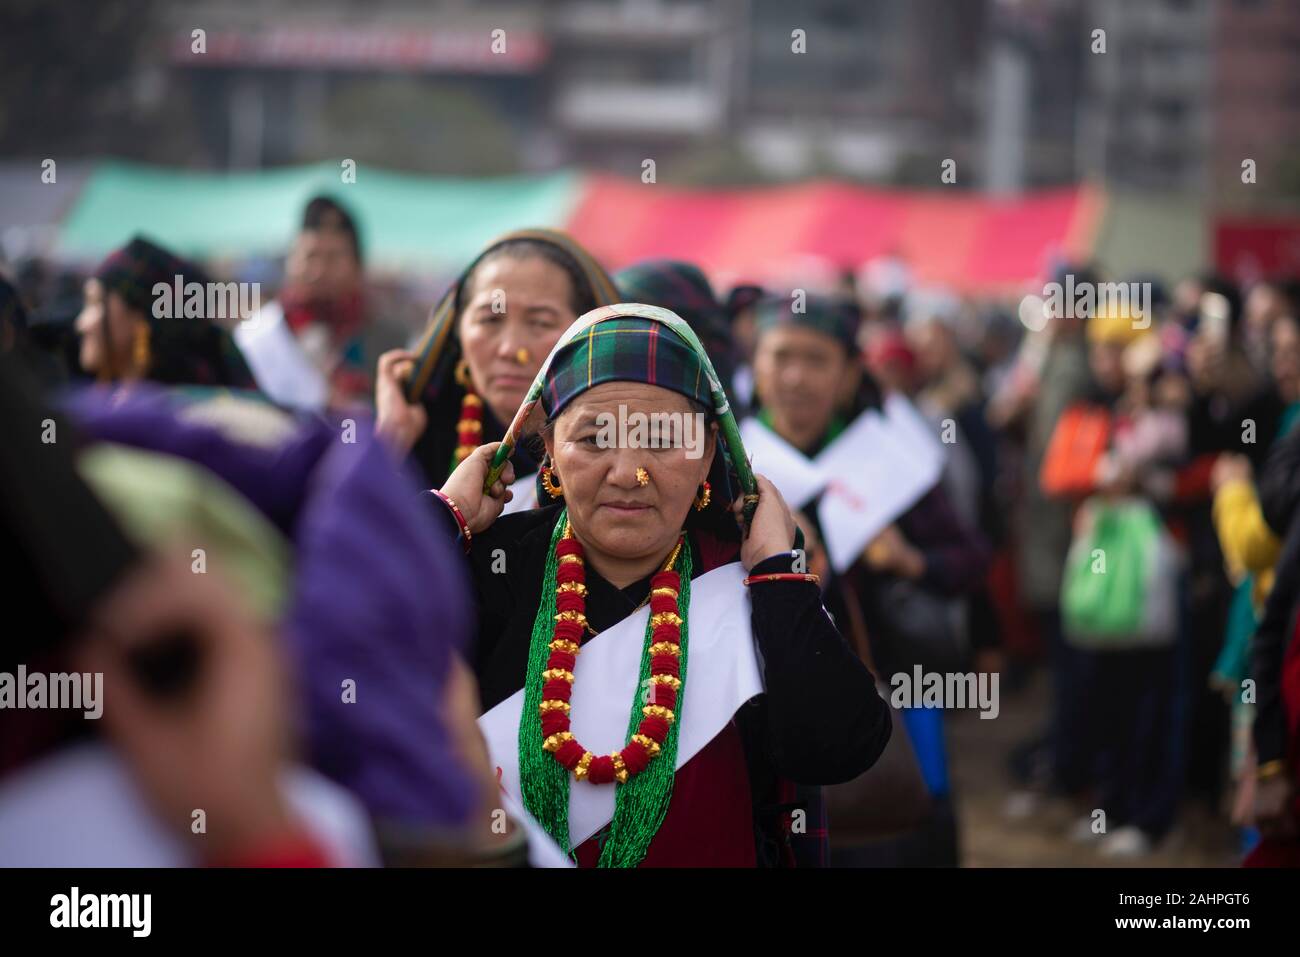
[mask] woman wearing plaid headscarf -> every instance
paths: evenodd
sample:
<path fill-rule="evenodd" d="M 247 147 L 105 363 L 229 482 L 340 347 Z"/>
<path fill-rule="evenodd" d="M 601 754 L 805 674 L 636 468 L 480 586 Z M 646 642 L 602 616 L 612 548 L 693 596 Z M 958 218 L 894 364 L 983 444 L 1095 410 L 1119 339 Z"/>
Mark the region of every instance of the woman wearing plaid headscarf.
<path fill-rule="evenodd" d="M 480 446 L 449 478 L 432 505 L 464 544 L 475 585 L 479 630 L 471 655 L 487 713 L 479 720 L 503 786 L 581 866 L 753 866 L 781 861 L 778 815 L 801 810 L 774 807 L 782 778 L 815 785 L 851 779 L 875 762 L 889 736 L 891 719 L 869 676 L 825 614 L 816 581 L 802 566 L 793 518 L 774 485 L 750 472 L 725 392 L 699 340 L 681 317 L 658 307 L 627 303 L 598 308 L 578 319 L 548 357 L 500 446 Z M 525 430 L 538 429 L 545 454 L 542 482 L 553 500 L 544 508 L 500 517 L 514 472 L 505 457 Z"/>
<path fill-rule="evenodd" d="M 512 231 L 487 246 L 433 308 L 426 331 L 415 350 L 393 350 L 380 357 L 376 389 L 377 427 L 400 451 L 413 453 L 429 485 L 436 487 L 482 442 L 499 440 L 547 354 L 565 329 L 585 311 L 619 300 L 613 281 L 589 253 L 564 233 L 543 228 Z M 521 459 L 518 463 L 520 474 L 534 469 Z"/>

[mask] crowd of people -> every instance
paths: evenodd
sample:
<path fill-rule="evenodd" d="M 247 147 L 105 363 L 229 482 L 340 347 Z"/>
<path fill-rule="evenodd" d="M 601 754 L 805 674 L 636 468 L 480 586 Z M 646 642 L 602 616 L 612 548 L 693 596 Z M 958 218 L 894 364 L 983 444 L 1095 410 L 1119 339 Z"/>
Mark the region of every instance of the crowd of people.
<path fill-rule="evenodd" d="M 1300 865 L 1300 643 L 1293 639 L 1299 560 L 1300 285 L 1264 278 L 1240 289 L 1217 275 L 1188 277 L 1125 302 L 1035 311 L 918 288 L 899 261 L 847 273 L 835 289 L 718 288 L 696 264 L 662 259 L 610 273 L 570 235 L 524 228 L 488 244 L 432 306 L 422 332 L 392 320 L 368 291 L 362 235 L 344 204 L 323 195 L 307 204 L 276 298 L 239 317 L 157 308 L 172 289 L 213 284 L 202 268 L 143 235 L 128 239 L 77 286 L 31 269 L 0 283 L 1 533 L 18 556 L 13 616 L 29 623 L 5 648 L 0 706 L 0 861 L 31 864 L 565 866 L 958 866 L 963 855 L 944 725 L 1045 673 L 1051 690 L 1041 728 L 1006 758 L 1007 814 L 1030 817 L 1054 800 L 1072 807 L 1077 821 L 1062 837 L 1114 860 L 1152 855 L 1196 802 L 1238 830 L 1246 864 Z M 33 699 L 31 675 L 100 676 L 102 719 Z M 612 421 L 702 422 L 698 441 L 656 441 L 603 426 Z M 1106 278 L 1080 262 L 1048 277 L 1073 289 L 1104 289 Z"/>

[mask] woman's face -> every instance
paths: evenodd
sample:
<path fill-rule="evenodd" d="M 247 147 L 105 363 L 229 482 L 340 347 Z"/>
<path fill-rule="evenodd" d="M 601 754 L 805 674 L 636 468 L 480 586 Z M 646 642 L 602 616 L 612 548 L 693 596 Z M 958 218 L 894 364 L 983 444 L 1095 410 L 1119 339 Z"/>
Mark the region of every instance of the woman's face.
<path fill-rule="evenodd" d="M 100 376 L 110 374 L 116 379 L 134 375 L 134 347 L 137 324 L 142 321 L 137 310 L 129 308 L 117 293 L 111 292 L 106 295 L 102 284 L 98 279 L 92 278 L 85 282 L 83 307 L 75 322 L 75 327 L 80 336 L 79 359 L 82 369 L 89 374 Z"/>
<path fill-rule="evenodd" d="M 564 499 L 576 535 L 588 551 L 624 562 L 661 557 L 673 547 L 712 462 L 716 445 L 716 424 L 699 431 L 705 419 L 684 396 L 663 388 L 635 382 L 602 383 L 579 396 L 562 412 L 544 439 L 557 482 L 563 485 Z M 617 424 L 623 416 L 631 437 L 638 421 L 657 413 L 673 413 L 672 421 L 681 424 L 683 442 L 666 443 L 669 447 L 652 448 L 631 441 L 620 447 Z M 650 479 L 644 486 L 638 482 L 637 470 L 642 467 Z"/>
<path fill-rule="evenodd" d="M 837 407 L 856 384 L 855 367 L 844 347 L 832 337 L 802 326 L 788 325 L 765 330 L 758 342 L 753 365 L 756 392 L 764 408 L 770 411 L 778 430 L 821 435 L 828 427 Z"/>
<path fill-rule="evenodd" d="M 539 256 L 514 257 L 500 254 L 480 262 L 467 284 L 464 304 L 459 319 L 459 339 L 475 391 L 486 401 L 499 422 L 508 423 L 523 401 L 543 361 L 562 334 L 577 318 L 572 308 L 573 284 L 563 268 Z"/>
<path fill-rule="evenodd" d="M 334 301 L 352 293 L 361 284 L 361 269 L 349 235 L 340 228 L 306 229 L 298 234 L 286 262 L 286 283 L 304 290 L 314 299 L 320 301 Z"/>

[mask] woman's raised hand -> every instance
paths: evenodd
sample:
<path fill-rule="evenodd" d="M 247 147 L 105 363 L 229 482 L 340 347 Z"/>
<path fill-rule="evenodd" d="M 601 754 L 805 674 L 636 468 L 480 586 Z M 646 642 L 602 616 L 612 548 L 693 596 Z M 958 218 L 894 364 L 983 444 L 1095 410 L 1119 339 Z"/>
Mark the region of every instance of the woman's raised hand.
<path fill-rule="evenodd" d="M 375 389 L 376 413 L 376 431 L 402 456 L 408 454 L 427 427 L 427 413 L 422 403 L 409 403 L 405 396 L 409 378 L 415 367 L 417 354 L 403 349 L 395 349 L 382 354 L 378 359 Z"/>
<path fill-rule="evenodd" d="M 494 442 L 479 446 L 456 468 L 441 489 L 444 494 L 453 500 L 460 510 L 472 533 L 477 533 L 489 527 L 501 513 L 505 505 L 514 496 L 508 487 L 515 479 L 513 464 L 508 462 L 500 477 L 493 485 L 489 493 L 485 494 L 483 489 L 494 454 L 501 443 Z"/>
<path fill-rule="evenodd" d="M 741 547 L 741 559 L 746 572 L 765 559 L 781 553 L 789 553 L 793 547 L 796 525 L 790 509 L 775 486 L 763 475 L 755 475 L 759 497 L 759 503 L 752 520 L 749 532 Z M 733 507 L 738 522 L 742 522 L 743 498 L 738 498 Z"/>

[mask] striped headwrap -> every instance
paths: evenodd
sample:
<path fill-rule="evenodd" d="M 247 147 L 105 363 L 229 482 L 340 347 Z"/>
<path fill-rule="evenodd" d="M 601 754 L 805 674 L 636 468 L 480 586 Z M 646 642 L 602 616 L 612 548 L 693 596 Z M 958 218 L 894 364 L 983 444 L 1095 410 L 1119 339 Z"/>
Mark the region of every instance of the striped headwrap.
<path fill-rule="evenodd" d="M 555 417 L 575 398 L 596 385 L 616 381 L 642 382 L 677 392 L 712 409 L 713 392 L 703 358 L 677 335 L 657 321 L 639 316 L 615 316 L 591 326 L 560 349 L 549 362 L 541 397 L 547 417 Z"/>
<path fill-rule="evenodd" d="M 585 280 L 586 288 L 578 291 L 599 306 L 619 301 L 620 297 L 614 282 L 606 271 L 581 245 L 561 231 L 543 228 L 532 228 L 512 231 L 493 241 L 471 262 L 433 308 L 425 332 L 415 350 L 419 357 L 408 384 L 407 399 L 413 403 L 427 394 L 431 398 L 450 380 L 455 366 L 460 357 L 460 349 L 455 334 L 456 320 L 464 306 L 465 286 L 479 264 L 505 244 L 521 241 L 529 241 L 553 247 L 574 264 L 579 275 Z"/>
<path fill-rule="evenodd" d="M 813 294 L 800 296 L 780 297 L 765 297 L 754 306 L 757 331 L 760 336 L 771 329 L 785 325 L 796 325 L 812 329 L 836 339 L 851 353 L 857 353 L 856 339 L 860 322 L 860 311 L 856 305 L 843 299 Z"/>

